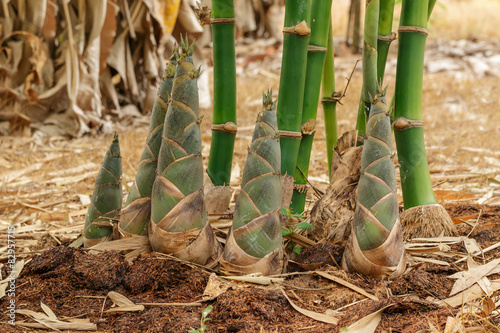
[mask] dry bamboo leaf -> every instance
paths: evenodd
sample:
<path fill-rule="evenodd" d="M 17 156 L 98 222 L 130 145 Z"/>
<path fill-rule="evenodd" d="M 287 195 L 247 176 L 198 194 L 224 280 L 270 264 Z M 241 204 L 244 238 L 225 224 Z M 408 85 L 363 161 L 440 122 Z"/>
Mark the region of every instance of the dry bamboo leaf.
<path fill-rule="evenodd" d="M 482 307 L 483 317 L 488 317 L 495 309 L 495 302 L 489 297 L 485 297 L 482 302 Z"/>
<path fill-rule="evenodd" d="M 438 301 L 437 304 L 441 306 L 447 306 L 456 307 L 476 299 L 484 296 L 484 293 L 479 285 L 473 285 L 473 286 L 455 295 L 444 300 Z M 491 281 L 492 291 L 493 292 L 500 290 L 500 280 Z"/>
<path fill-rule="evenodd" d="M 476 214 L 472 214 L 474 215 L 465 215 L 452 218 L 452 220 L 454 223 L 455 224 L 460 224 L 464 222 L 462 221 L 467 221 L 473 219 L 477 219 L 478 215 Z"/>
<path fill-rule="evenodd" d="M 477 283 L 481 288 L 486 295 L 491 295 L 493 291 L 492 290 L 492 286 L 490 281 L 487 277 L 483 277 L 482 279 L 477 282 Z"/>
<path fill-rule="evenodd" d="M 332 316 L 320 313 L 315 312 L 305 309 L 302 308 L 298 306 L 290 300 L 286 293 L 282 288 L 281 291 L 292 307 L 297 311 L 308 317 L 318 321 L 336 325 L 338 323 L 339 319 Z"/>
<path fill-rule="evenodd" d="M 330 280 L 342 285 L 355 291 L 373 300 L 378 301 L 379 299 L 375 296 L 367 292 L 363 289 L 352 284 L 338 277 L 332 275 L 325 272 L 319 271 L 315 271 L 314 273 Z"/>
<path fill-rule="evenodd" d="M 468 238 L 464 239 L 464 245 L 468 253 L 472 255 L 476 255 L 482 252 L 481 248 L 479 246 L 474 238 Z"/>
<path fill-rule="evenodd" d="M 393 305 L 393 303 L 382 308 L 377 311 L 372 313 L 350 325 L 347 329 L 349 333 L 374 333 L 381 319 L 381 316 L 384 310 Z"/>
<path fill-rule="evenodd" d="M 144 309 L 144 305 L 138 305 L 134 303 L 126 297 L 119 293 L 112 291 L 110 291 L 107 296 L 118 306 L 105 311 L 104 310 L 105 313 L 126 312 L 143 311 Z"/>
<path fill-rule="evenodd" d="M 56 320 L 58 320 L 56 315 L 54 313 L 49 307 L 42 302 L 41 303 L 41 307 L 42 309 L 49 318 Z"/>
<path fill-rule="evenodd" d="M 106 15 L 103 27 L 102 26 L 100 37 L 100 75 L 104 71 L 107 66 L 106 63 L 109 55 L 113 46 L 113 42 L 116 35 L 117 29 L 117 22 L 116 18 L 117 16 L 118 8 L 116 4 L 116 0 L 108 0 L 107 2 Z"/>
<path fill-rule="evenodd" d="M 469 270 L 464 272 L 459 272 L 454 274 L 448 277 L 457 279 L 449 295 L 452 296 L 457 293 L 468 288 L 483 278 L 483 277 L 488 276 L 491 271 L 497 268 L 500 264 L 500 259 L 495 259 L 488 263 Z"/>
<path fill-rule="evenodd" d="M 259 276 L 250 276 L 246 275 L 248 276 L 224 276 L 223 279 L 225 279 L 244 282 L 257 284 L 264 285 L 270 285 L 273 283 L 280 283 L 284 282 L 285 278 L 274 278 Z"/>
<path fill-rule="evenodd" d="M 450 266 L 450 264 L 448 262 L 430 258 L 422 257 L 415 255 L 413 255 L 412 258 L 415 261 L 422 262 L 426 262 L 444 266 Z"/>
<path fill-rule="evenodd" d="M 202 300 L 204 302 L 212 300 L 216 298 L 220 295 L 227 291 L 228 289 L 232 287 L 232 285 L 222 280 L 214 273 L 213 272 L 210 276 L 204 291 L 203 293 Z"/>

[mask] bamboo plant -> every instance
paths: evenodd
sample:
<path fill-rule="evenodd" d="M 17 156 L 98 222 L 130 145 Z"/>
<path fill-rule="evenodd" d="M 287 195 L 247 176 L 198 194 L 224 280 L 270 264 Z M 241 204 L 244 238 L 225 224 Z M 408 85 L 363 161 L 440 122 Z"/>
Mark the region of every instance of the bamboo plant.
<path fill-rule="evenodd" d="M 382 86 L 388 54 L 391 42 L 395 39 L 395 35 L 392 31 L 393 16 L 394 12 L 395 0 L 380 0 L 380 6 L 378 24 L 377 57 L 377 83 Z"/>
<path fill-rule="evenodd" d="M 304 94 L 308 44 L 311 31 L 308 23 L 310 15 L 310 0 L 296 0 L 287 2 L 285 7 L 283 47 L 283 52 L 281 68 L 277 112 L 277 117 L 278 127 L 280 131 L 281 161 L 281 174 L 292 178 L 295 172 L 298 154 L 301 138 L 302 110 Z"/>
<path fill-rule="evenodd" d="M 422 115 L 422 99 L 424 55 L 427 33 L 427 23 L 429 16 L 429 1 L 413 1 L 403 0 L 399 30 L 399 40 L 395 100 L 395 120 L 393 124 L 400 166 L 401 183 L 405 209 L 401 216 L 402 223 L 406 237 L 418 236 L 423 237 L 430 237 L 437 236 L 443 232 L 447 235 L 455 234 L 455 227 L 446 211 L 441 205 L 437 204 L 432 187 L 425 149 Z"/>
<path fill-rule="evenodd" d="M 351 228 L 351 234 L 342 259 L 342 265 L 344 269 L 379 278 L 385 276 L 396 277 L 402 274 L 405 268 L 405 254 L 399 215 L 399 209 L 396 191 L 396 179 L 392 151 L 392 138 L 390 116 L 385 101 L 385 92 L 379 93 L 371 100 L 370 113 L 366 128 L 367 134 L 363 146 L 361 161 L 361 173 L 358 188 L 357 204 Z"/>
<path fill-rule="evenodd" d="M 89 247 L 111 239 L 113 230 L 111 221 L 119 216 L 122 204 L 122 166 L 118 135 L 115 133 L 113 140 L 108 150 L 105 155 L 103 162 L 97 175 L 91 201 L 86 217 L 83 234 L 84 247 Z"/>
<path fill-rule="evenodd" d="M 332 0 L 312 0 L 311 7 L 311 32 L 308 49 L 305 82 L 308 84 L 305 86 L 302 111 L 302 124 L 301 128 L 302 136 L 300 143 L 296 167 L 294 174 L 294 188 L 291 206 L 294 213 L 302 213 L 304 210 L 307 191 L 307 181 L 311 151 L 316 128 L 316 116 L 318 107 L 322 73 L 325 60 L 325 56 L 327 52 L 328 33 Z"/>
<path fill-rule="evenodd" d="M 277 129 L 276 110 L 276 102 L 272 102 L 272 92 L 263 95 L 263 107 L 257 118 L 251 145 L 249 149 L 242 177 L 241 191 L 236 200 L 232 228 L 226 241 L 226 245 L 223 256 L 220 262 L 222 271 L 229 275 L 242 275 L 254 273 L 260 273 L 264 275 L 277 274 L 281 272 L 283 255 L 280 216 L 281 195 L 279 134 Z"/>
<path fill-rule="evenodd" d="M 328 35 L 327 50 L 322 78 L 322 103 L 324 116 L 326 145 L 327 151 L 328 169 L 329 179 L 331 180 L 332 161 L 333 151 L 336 146 L 338 138 L 338 130 L 336 112 L 336 107 L 338 100 L 335 95 L 335 84 L 334 61 L 334 51 L 333 36 L 332 23 L 330 18 L 330 22 Z"/>
<path fill-rule="evenodd" d="M 214 90 L 214 97 L 212 127 L 212 135 L 207 172 L 212 182 L 216 186 L 226 187 L 224 204 L 222 203 L 222 211 L 228 208 L 231 193 L 229 187 L 234 146 L 237 128 L 236 123 L 236 76 L 235 53 L 235 21 L 234 0 L 212 0 L 211 21 L 213 46 Z"/>
<path fill-rule="evenodd" d="M 151 199 L 151 216 L 148 233 L 150 242 L 153 250 L 173 255 L 181 259 L 205 265 L 216 252 L 218 244 L 208 221 L 203 192 L 203 168 L 201 152 L 201 138 L 197 84 L 197 78 L 200 71 L 195 69 L 192 60 L 193 44 L 189 47 L 186 39 L 182 44 L 182 51 L 174 77 L 170 102 L 165 119 L 161 144 L 158 160 L 157 175 L 153 185 Z"/>
<path fill-rule="evenodd" d="M 161 143 L 165 117 L 168 108 L 174 75 L 179 58 L 178 47 L 175 46 L 171 57 L 158 89 L 157 96 L 153 107 L 148 134 L 136 175 L 134 183 L 130 190 L 121 214 L 120 222 L 118 227 L 121 237 L 129 237 L 135 235 L 146 235 L 151 213 L 151 193 L 156 174 L 158 158 Z"/>

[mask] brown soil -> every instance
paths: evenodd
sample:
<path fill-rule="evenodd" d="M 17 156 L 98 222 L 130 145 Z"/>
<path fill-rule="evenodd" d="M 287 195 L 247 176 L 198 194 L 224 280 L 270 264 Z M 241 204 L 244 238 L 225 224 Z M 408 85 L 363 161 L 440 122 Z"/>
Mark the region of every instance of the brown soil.
<path fill-rule="evenodd" d="M 336 332 L 386 305 L 393 304 L 384 311 L 377 331 L 412 332 L 429 329 L 429 323 L 442 330 L 448 316 L 455 316 L 461 308 L 441 307 L 426 299 L 430 296 L 439 299 L 447 298 L 455 281 L 446 277 L 465 268 L 465 263 L 448 266 L 427 263 L 418 265 L 395 281 L 379 280 L 339 270 L 333 260 L 340 261 L 342 250 L 334 244 L 320 243 L 304 250 L 295 262 L 305 265 L 314 263 L 315 269 L 326 271 L 368 291 L 378 297 L 378 301 L 372 300 L 352 290 L 313 274 L 304 273 L 304 268 L 291 265 L 289 269 L 303 272 L 288 276 L 282 286 L 293 302 L 302 308 L 321 313 L 361 301 L 342 310 L 339 323 L 335 325 L 318 322 L 295 311 L 276 285 L 264 287 L 248 284 L 235 285 L 215 299 L 198 306 L 146 306 L 144 311 L 106 314 L 101 311 L 111 308 L 113 302 L 105 297 L 109 291 L 117 291 L 135 303 L 188 303 L 200 301 L 209 278 L 210 272 L 154 253 L 141 255 L 130 266 L 121 253 L 108 251 L 93 255 L 84 250 L 58 246 L 46 251 L 35 257 L 27 264 L 18 279 L 15 301 L 18 308 L 42 312 L 40 301 L 48 306 L 59 318 L 72 317 L 88 318 L 97 325 L 99 331 L 114 332 L 182 332 L 199 328 L 201 311 L 209 304 L 214 305 L 207 326 L 207 332 Z M 447 208 L 451 216 L 460 216 L 482 211 L 481 222 L 471 235 L 483 249 L 492 244 L 500 241 L 500 207 L 472 205 L 448 204 Z M 24 330 L 4 323 L 8 320 L 3 312 L 0 327 L 1 332 L 19 332 Z M 500 256 L 497 250 L 485 254 L 485 262 Z M 467 235 L 473 227 L 460 225 L 461 234 Z M 7 296 L 0 300 L 0 307 L 5 309 L 10 301 Z M 498 317 L 492 321 L 492 325 L 500 325 Z M 16 319 L 31 320 L 18 314 Z M 500 296 L 498 292 L 491 297 Z"/>

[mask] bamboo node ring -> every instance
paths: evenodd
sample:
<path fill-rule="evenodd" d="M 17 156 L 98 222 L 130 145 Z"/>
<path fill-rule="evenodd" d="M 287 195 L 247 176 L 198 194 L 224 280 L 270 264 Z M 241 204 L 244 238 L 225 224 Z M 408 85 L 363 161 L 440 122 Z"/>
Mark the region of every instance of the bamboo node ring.
<path fill-rule="evenodd" d="M 417 26 L 400 26 L 398 30 L 399 33 L 404 32 L 412 32 L 421 33 L 427 35 L 428 35 L 428 30 L 425 28 Z"/>
<path fill-rule="evenodd" d="M 306 22 L 307 21 L 301 21 L 301 22 L 294 26 L 290 27 L 284 27 L 283 29 L 283 33 L 288 33 L 297 35 L 302 36 L 307 36 L 311 34 L 311 31 L 309 27 Z"/>
<path fill-rule="evenodd" d="M 224 124 L 212 124 L 211 127 L 212 131 L 217 131 L 224 132 L 229 134 L 233 134 L 237 133 L 237 125 L 233 122 L 229 121 Z"/>
<path fill-rule="evenodd" d="M 302 138 L 302 134 L 301 132 L 289 131 L 283 130 L 279 130 L 280 136 L 282 138 L 300 139 Z"/>
<path fill-rule="evenodd" d="M 392 125 L 393 129 L 396 130 L 404 130 L 409 128 L 418 127 L 423 127 L 423 125 L 424 125 L 422 120 L 414 120 L 408 119 L 404 117 L 400 117 L 396 119 Z"/>

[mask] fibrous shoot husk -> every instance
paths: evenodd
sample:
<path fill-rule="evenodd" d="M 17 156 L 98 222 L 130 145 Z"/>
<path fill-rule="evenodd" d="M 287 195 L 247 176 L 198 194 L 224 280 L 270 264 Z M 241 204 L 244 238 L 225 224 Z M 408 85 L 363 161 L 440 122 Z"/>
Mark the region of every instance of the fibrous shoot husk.
<path fill-rule="evenodd" d="M 403 233 L 404 239 L 410 239 L 416 237 L 422 237 L 427 238 L 438 237 L 443 234 L 447 236 L 452 236 L 456 234 L 456 227 L 444 207 L 439 204 L 432 204 L 428 205 L 417 206 L 404 210 L 401 214 L 401 223 L 403 227 Z"/>
<path fill-rule="evenodd" d="M 115 219 L 120 213 L 122 202 L 122 166 L 118 136 L 115 132 L 114 138 L 104 158 L 103 162 L 96 178 L 95 185 L 92 196 L 90 205 L 86 217 L 83 235 L 85 247 L 89 247 L 112 238 L 112 224 L 110 220 Z"/>
<path fill-rule="evenodd" d="M 270 91 L 263 99 L 263 109 L 259 114 L 243 172 L 241 191 L 236 200 L 233 223 L 221 262 L 221 271 L 228 275 L 242 275 L 256 273 L 267 275 L 280 273 L 282 269 L 282 242 L 280 216 L 281 196 L 280 162 L 281 158 L 276 116 L 276 103 L 272 103 L 272 94 Z"/>

